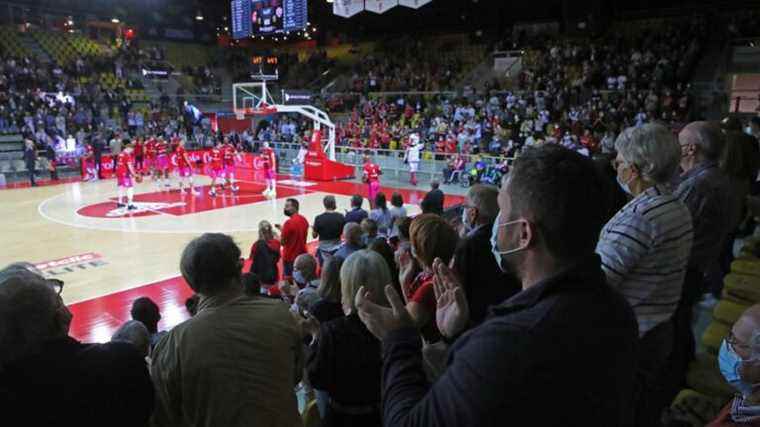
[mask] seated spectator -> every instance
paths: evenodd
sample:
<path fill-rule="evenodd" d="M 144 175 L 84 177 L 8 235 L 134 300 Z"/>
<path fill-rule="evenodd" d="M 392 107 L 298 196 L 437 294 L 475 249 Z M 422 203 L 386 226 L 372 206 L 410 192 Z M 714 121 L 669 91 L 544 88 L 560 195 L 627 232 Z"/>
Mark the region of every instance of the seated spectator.
<path fill-rule="evenodd" d="M 135 320 L 131 320 L 126 322 L 112 335 L 111 342 L 124 342 L 133 345 L 140 353 L 143 358 L 148 357 L 151 349 L 150 336 L 148 329 L 142 322 Z"/>
<path fill-rule="evenodd" d="M 468 190 L 463 207 L 462 221 L 464 233 L 454 255 L 453 267 L 461 281 L 469 304 L 470 320 L 473 325 L 481 324 L 487 315 L 489 306 L 498 305 L 521 290 L 521 286 L 514 272 L 504 273 L 492 255 L 490 239 L 494 221 L 498 212 L 498 188 L 477 183 Z"/>
<path fill-rule="evenodd" d="M 361 226 L 357 223 L 353 222 L 347 222 L 344 227 L 342 235 L 343 237 L 343 243 L 334 256 L 339 257 L 345 260 L 354 252 L 364 248 L 362 240 L 363 238 Z"/>
<path fill-rule="evenodd" d="M 388 286 L 385 291 L 392 308 L 384 308 L 366 299 L 370 294 L 364 290 L 357 292 L 356 304 L 361 320 L 383 344 L 383 422 L 390 426 L 479 426 L 503 424 L 506 416 L 513 425 L 545 426 L 598 424 L 608 426 L 629 425 L 634 379 L 637 328 L 635 316 L 625 299 L 607 285 L 595 247 L 603 224 L 604 208 L 598 201 L 604 197 L 604 185 L 590 159 L 562 147 L 550 144 L 527 150 L 515 160 L 509 180 L 502 187 L 498 198 L 500 210 L 492 232 L 495 259 L 517 273 L 524 290 L 495 308 L 487 321 L 460 336 L 467 324 L 467 300 L 456 277 L 441 261 L 436 261 L 437 322 L 441 332 L 454 343 L 449 349 L 448 365 L 439 379 L 430 386 L 423 372 L 420 341 L 415 324 L 399 296 Z M 548 390 L 558 397 L 547 407 L 547 401 L 537 397 Z"/>
<path fill-rule="evenodd" d="M 322 426 L 382 426 L 380 409 L 381 371 L 382 364 L 380 343 L 367 329 L 359 318 L 354 303 L 356 294 L 360 287 L 372 293 L 371 299 L 377 304 L 387 306 L 383 288 L 392 278 L 384 259 L 374 251 L 361 250 L 348 257 L 341 267 L 340 276 L 343 312 L 346 316 L 321 324 L 312 317 L 304 327 L 312 336 L 307 362 L 307 370 L 310 381 L 314 387 L 326 391 L 329 396 L 329 403 Z"/>
<path fill-rule="evenodd" d="M 295 303 L 294 308 L 300 313 L 311 310 L 312 305 L 319 298 L 317 291 L 320 285 L 320 280 L 316 273 L 317 271 L 317 261 L 311 254 L 301 254 L 295 260 L 294 265 L 293 280 L 299 289 L 295 297 Z"/>
<path fill-rule="evenodd" d="M 158 333 L 158 324 L 161 319 L 160 311 L 158 305 L 148 297 L 142 297 L 135 300 L 132 305 L 130 312 L 132 319 L 140 322 L 145 325 L 150 335 L 150 349 L 154 348 L 159 339 L 167 332 L 163 331 Z"/>
<path fill-rule="evenodd" d="M 151 423 L 158 426 L 197 425 L 299 425 L 300 419 L 293 387 L 300 381 L 302 348 L 300 330 L 285 304 L 273 299 L 251 298 L 244 294 L 241 282 L 241 252 L 230 236 L 220 234 L 205 234 L 190 242 L 181 255 L 180 272 L 191 288 L 201 296 L 196 316 L 173 328 L 154 350 L 151 371 L 158 399 Z"/>
<path fill-rule="evenodd" d="M 252 245 L 249 258 L 251 261 L 250 272 L 256 275 L 262 284 L 262 291 L 268 294 L 277 289 L 277 283 L 279 275 L 279 271 L 277 266 L 280 259 L 280 252 L 281 246 L 274 229 L 268 221 L 263 220 L 259 222 L 258 231 L 258 240 Z"/>
<path fill-rule="evenodd" d="M 454 254 L 458 241 L 456 231 L 440 216 L 433 214 L 422 214 L 413 219 L 410 228 L 410 236 L 411 246 L 410 251 L 399 256 L 399 280 L 403 293 L 406 306 L 416 325 L 421 331 L 423 337 L 429 342 L 434 342 L 441 338 L 435 323 L 436 300 L 433 287 L 433 263 L 434 259 L 440 259 L 448 265 Z"/>
<path fill-rule="evenodd" d="M 431 213 L 439 215 L 443 215 L 445 194 L 439 188 L 439 183 L 436 181 L 431 181 L 431 191 L 428 192 L 423 199 L 420 205 L 423 213 Z"/>
<path fill-rule="evenodd" d="M 633 308 L 637 319 L 639 332 L 638 361 L 639 382 L 635 399 L 635 426 L 658 426 L 662 411 L 675 397 L 669 394 L 667 382 L 669 367 L 667 363 L 671 355 L 674 338 L 672 319 L 680 299 L 693 239 L 691 219 L 688 209 L 669 189 L 668 185 L 676 174 L 680 157 L 680 150 L 670 130 L 661 124 L 645 124 L 640 127 L 629 128 L 622 132 L 615 145 L 617 156 L 615 163 L 619 185 L 634 198 L 618 212 L 603 228 L 596 251 L 601 256 L 602 268 L 609 284 L 623 295 Z"/>
<path fill-rule="evenodd" d="M 343 315 L 341 303 L 340 278 L 340 269 L 344 261 L 343 258 L 334 256 L 327 259 L 322 267 L 319 286 L 317 290 L 318 299 L 312 304 L 310 312 L 318 321 L 323 323 Z"/>
<path fill-rule="evenodd" d="M 375 198 L 375 207 L 370 211 L 369 218 L 376 222 L 379 234 L 385 236 L 391 231 L 393 223 L 393 216 L 388 208 L 385 193 L 379 192 Z"/>
<path fill-rule="evenodd" d="M 448 184 L 453 182 L 457 182 L 460 178 L 465 168 L 465 163 L 464 159 L 461 155 L 457 154 L 456 156 L 450 158 L 446 166 L 443 171 L 444 180 L 444 184 Z"/>
<path fill-rule="evenodd" d="M 29 426 L 68 425 L 102 426 L 106 419 L 107 424 L 117 426 L 133 426 L 146 425 L 154 407 L 154 394 L 145 360 L 132 344 L 117 342 L 102 344 L 82 344 L 68 335 L 72 315 L 59 296 L 63 286 L 61 281 L 45 279 L 34 267 L 26 263 L 11 265 L 0 271 L 0 355 L 0 404 L 6 418 Z M 40 402 L 45 402 L 44 410 L 40 410 Z"/>
<path fill-rule="evenodd" d="M 378 231 L 378 225 L 376 221 L 372 219 L 368 218 L 361 221 L 362 237 L 362 242 L 364 247 L 367 247 L 377 240 L 385 240 L 384 236 L 379 236 Z"/>
<path fill-rule="evenodd" d="M 361 223 L 361 221 L 369 216 L 368 212 L 362 208 L 363 200 L 363 196 L 354 194 L 351 198 L 351 210 L 346 212 L 345 219 L 346 222 L 350 222 Z"/>
<path fill-rule="evenodd" d="M 760 392 L 756 386 L 760 381 L 760 305 L 754 305 L 746 310 L 732 327 L 728 336 L 722 343 L 718 359 L 720 370 L 724 378 L 738 393 L 723 409 L 714 421 L 708 424 L 707 427 L 723 427 L 760 426 L 760 407 L 758 396 Z"/>
<path fill-rule="evenodd" d="M 316 217 L 312 229 L 312 238 L 319 238 L 317 253 L 317 260 L 322 264 L 325 256 L 332 256 L 338 249 L 340 245 L 340 238 L 343 227 L 346 222 L 344 215 L 336 212 L 336 201 L 333 195 L 324 196 L 323 203 L 326 211 Z"/>

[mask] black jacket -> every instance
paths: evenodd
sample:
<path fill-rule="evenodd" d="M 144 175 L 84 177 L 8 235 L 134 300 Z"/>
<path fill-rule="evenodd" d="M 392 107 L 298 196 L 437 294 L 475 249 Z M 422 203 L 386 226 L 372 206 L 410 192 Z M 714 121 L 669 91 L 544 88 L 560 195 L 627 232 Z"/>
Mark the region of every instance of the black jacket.
<path fill-rule="evenodd" d="M 384 425 L 389 427 L 420 426 L 600 426 L 609 427 L 630 425 L 636 346 L 638 335 L 636 319 L 626 300 L 606 284 L 598 256 L 594 255 L 565 272 L 530 287 L 493 309 L 492 315 L 481 325 L 463 335 L 451 347 L 446 371 L 432 386 L 428 384 L 422 364 L 420 339 L 414 328 L 392 331 L 383 342 L 383 391 Z"/>
<path fill-rule="evenodd" d="M 69 337 L 47 343 L 37 355 L 4 367 L 0 374 L 0 388 L 7 393 L 0 392 L 0 399 L 9 400 L 0 403 L 5 418 L 9 420 L 23 420 L 22 424 L 26 426 L 145 426 L 154 408 L 154 391 L 145 361 L 131 343 L 83 344 Z"/>
<path fill-rule="evenodd" d="M 443 215 L 444 204 L 444 200 L 445 196 L 442 190 L 438 189 L 434 189 L 427 193 L 421 203 L 421 208 L 424 213 L 434 213 L 439 215 Z"/>
<path fill-rule="evenodd" d="M 35 148 L 25 148 L 24 150 L 23 157 L 25 164 L 28 169 L 34 169 L 35 167 L 35 163 L 37 159 L 37 153 Z"/>
<path fill-rule="evenodd" d="M 488 307 L 500 304 L 521 290 L 521 285 L 516 276 L 503 273 L 497 264 L 491 250 L 490 238 L 493 222 L 476 228 L 470 235 L 461 240 L 454 255 L 454 268 L 462 282 L 468 301 L 471 321 L 475 325 L 482 323 L 488 312 Z"/>

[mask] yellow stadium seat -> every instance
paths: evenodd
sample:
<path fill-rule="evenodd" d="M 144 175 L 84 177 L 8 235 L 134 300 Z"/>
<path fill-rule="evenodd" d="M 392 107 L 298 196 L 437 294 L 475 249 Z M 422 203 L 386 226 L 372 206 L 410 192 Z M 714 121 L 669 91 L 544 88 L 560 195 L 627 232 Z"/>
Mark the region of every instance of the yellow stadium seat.
<path fill-rule="evenodd" d="M 735 391 L 724 379 L 719 369 L 718 364 L 717 357 L 713 355 L 704 353 L 700 353 L 696 355 L 696 360 L 689 365 L 687 376 L 687 385 L 694 390 L 707 395 L 729 399 Z"/>
<path fill-rule="evenodd" d="M 729 333 L 730 327 L 720 322 L 712 321 L 706 329 L 702 337 L 702 343 L 708 352 L 717 355 L 721 344 L 723 340 Z"/>
<path fill-rule="evenodd" d="M 433 154 L 430 152 L 423 152 L 422 155 L 423 160 L 432 160 L 433 158 Z"/>
<path fill-rule="evenodd" d="M 746 274 L 742 274 L 734 270 L 724 278 L 724 287 L 722 294 L 725 299 L 744 304 L 750 304 L 760 303 L 760 277 Z"/>
<path fill-rule="evenodd" d="M 714 420 L 727 401 L 727 398 L 707 395 L 691 389 L 685 389 L 680 391 L 672 403 L 668 411 L 668 417 L 675 422 L 676 421 L 695 427 L 701 427 Z"/>
<path fill-rule="evenodd" d="M 307 403 L 304 411 L 302 415 L 302 419 L 304 427 L 317 427 L 321 425 L 321 417 L 318 408 L 316 398 Z"/>
<path fill-rule="evenodd" d="M 721 300 L 715 307 L 713 311 L 713 319 L 726 325 L 732 326 L 750 305 L 748 304 L 743 304 L 727 300 Z"/>
<path fill-rule="evenodd" d="M 738 273 L 751 275 L 756 276 L 760 276 L 760 259 L 754 258 L 737 258 L 732 262 L 731 267 L 731 271 Z"/>

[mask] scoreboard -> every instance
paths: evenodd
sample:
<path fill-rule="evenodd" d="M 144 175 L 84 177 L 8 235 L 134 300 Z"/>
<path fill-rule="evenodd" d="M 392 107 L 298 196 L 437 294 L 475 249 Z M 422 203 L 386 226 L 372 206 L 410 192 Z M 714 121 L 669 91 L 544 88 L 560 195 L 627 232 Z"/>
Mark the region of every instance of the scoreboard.
<path fill-rule="evenodd" d="M 232 38 L 240 39 L 252 36 L 281 34 L 300 30 L 306 28 L 308 15 L 307 6 L 307 0 L 232 0 L 231 5 Z"/>

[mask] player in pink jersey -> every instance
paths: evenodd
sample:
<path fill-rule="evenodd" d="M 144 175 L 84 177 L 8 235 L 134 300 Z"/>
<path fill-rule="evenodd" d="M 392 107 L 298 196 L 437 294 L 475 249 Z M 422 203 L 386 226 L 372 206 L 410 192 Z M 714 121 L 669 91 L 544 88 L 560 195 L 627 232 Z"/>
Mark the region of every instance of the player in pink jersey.
<path fill-rule="evenodd" d="M 379 178 L 382 173 L 380 167 L 372 162 L 369 155 L 364 155 L 363 177 L 363 181 L 368 184 L 368 198 L 371 204 L 374 203 L 375 197 L 380 192 L 380 185 Z"/>
<path fill-rule="evenodd" d="M 135 210 L 136 208 L 133 204 L 134 191 L 133 177 L 137 176 L 133 161 L 133 145 L 130 143 L 125 145 L 121 153 L 117 156 L 115 172 L 117 177 L 118 197 L 117 207 L 127 207 L 128 210 Z M 126 190 L 127 204 L 124 204 L 124 194 Z"/>
<path fill-rule="evenodd" d="M 229 185 L 233 192 L 237 192 L 239 189 L 234 183 L 235 161 L 241 161 L 241 157 L 234 145 L 230 142 L 228 138 L 225 138 L 225 142 L 222 146 L 223 156 L 223 161 L 225 181 L 225 185 Z"/>
<path fill-rule="evenodd" d="M 276 155 L 273 149 L 270 147 L 268 142 L 264 142 L 261 152 L 262 164 L 265 172 L 266 188 L 263 194 L 268 197 L 275 198 L 276 196 Z"/>
<path fill-rule="evenodd" d="M 169 179 L 170 165 L 170 155 L 171 151 L 169 143 L 160 136 L 155 143 L 156 151 L 156 168 L 159 181 L 159 189 L 162 185 L 166 188 L 171 186 Z"/>
<path fill-rule="evenodd" d="M 212 179 L 209 195 L 213 197 L 217 194 L 216 190 L 217 178 L 221 178 L 224 176 L 223 155 L 223 145 L 221 141 L 217 141 L 216 145 L 211 151 L 210 155 L 211 157 L 210 168 L 209 172 Z M 223 188 L 219 190 L 223 192 Z"/>
<path fill-rule="evenodd" d="M 179 139 L 178 144 L 174 152 L 176 157 L 177 166 L 179 177 L 179 187 L 181 195 L 185 193 L 184 187 L 187 186 L 193 194 L 200 194 L 194 186 L 192 175 L 192 162 L 187 153 L 185 146 L 185 139 Z"/>

